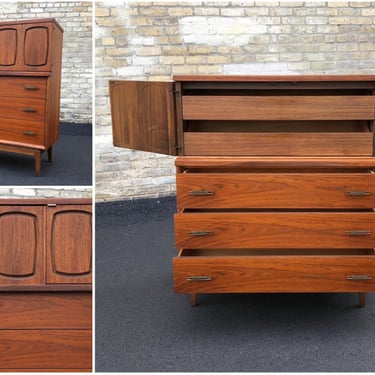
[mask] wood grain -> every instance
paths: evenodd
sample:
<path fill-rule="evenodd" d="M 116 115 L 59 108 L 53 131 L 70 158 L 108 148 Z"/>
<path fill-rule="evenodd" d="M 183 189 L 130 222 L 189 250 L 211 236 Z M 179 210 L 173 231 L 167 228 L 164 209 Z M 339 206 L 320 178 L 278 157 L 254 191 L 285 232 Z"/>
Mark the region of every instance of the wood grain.
<path fill-rule="evenodd" d="M 353 173 L 349 174 L 339 173 L 201 173 L 178 173 L 176 178 L 177 186 L 177 205 L 179 209 L 188 208 L 313 208 L 367 208 L 372 209 L 375 205 L 375 173 Z M 363 196 L 347 195 L 351 192 L 360 192 L 368 194 Z M 193 195 L 200 191 L 213 193 L 209 195 Z"/>
<path fill-rule="evenodd" d="M 45 98 L 46 93 L 47 79 L 46 77 L 19 77 L 0 76 L 0 97 L 20 97 L 37 98 L 41 99 Z"/>
<path fill-rule="evenodd" d="M 45 127 L 43 122 L 36 121 L 32 120 L 28 120 L 17 118 L 4 118 L 0 117 L 0 134 L 1 142 L 4 143 L 11 142 L 19 144 L 32 146 L 33 145 L 39 145 L 44 148 L 45 140 Z"/>
<path fill-rule="evenodd" d="M 58 140 L 59 125 L 62 47 L 63 31 L 59 24 L 52 18 L 42 19 L 0 22 L 0 79 L 0 142 L 6 145 L 6 152 L 19 153 L 29 155 L 33 149 L 42 150 L 48 150 L 49 161 L 51 161 L 52 145 Z M 40 152 L 34 152 L 36 176 L 40 176 Z"/>
<path fill-rule="evenodd" d="M 60 369 L 76 368 L 79 369 L 91 369 L 92 355 L 91 357 L 92 348 L 91 344 L 92 340 L 92 334 L 91 330 L 0 330 L 0 369 L 49 369 L 53 368 Z"/>
<path fill-rule="evenodd" d="M 46 251 L 47 257 L 46 284 L 61 283 L 66 283 L 75 284 L 92 282 L 92 222 L 91 205 L 74 205 L 70 206 L 69 204 L 53 207 L 47 207 Z"/>
<path fill-rule="evenodd" d="M 210 257 L 205 256 L 189 257 L 177 257 L 173 259 L 175 291 L 183 293 L 221 293 L 254 292 L 375 292 L 375 256 L 290 256 L 260 256 L 248 257 L 244 256 Z M 212 281 L 189 281 L 185 279 L 190 276 L 212 276 Z M 347 280 L 349 275 L 367 275 L 372 276 L 372 280 Z"/>
<path fill-rule="evenodd" d="M 54 34 L 58 34 L 62 35 L 63 30 L 53 17 L 44 19 L 9 21 L 0 23 L 0 43 L 7 48 L 0 48 L 3 51 L 0 55 L 0 71 L 20 71 L 47 72 L 53 70 L 53 62 L 54 54 L 58 52 L 54 48 Z"/>
<path fill-rule="evenodd" d="M 37 121 L 43 124 L 45 117 L 45 100 L 41 99 L 25 98 L 17 98 L 3 97 L 0 102 L 0 116 L 3 118 L 12 118 L 31 121 Z"/>
<path fill-rule="evenodd" d="M 370 156 L 366 157 L 351 156 L 343 157 L 326 157 L 314 156 L 300 157 L 258 156 L 238 156 L 234 157 L 226 156 L 180 156 L 175 159 L 175 165 L 180 168 L 222 168 L 227 169 L 240 168 L 245 169 L 274 168 L 282 170 L 289 169 L 308 168 L 312 170 L 321 169 L 327 169 L 338 168 L 346 170 L 355 168 L 368 170 L 375 167 L 375 157 Z"/>
<path fill-rule="evenodd" d="M 273 120 L 279 121 L 284 120 L 371 120 L 375 118 L 375 97 L 371 96 L 269 96 L 195 96 L 184 95 L 182 99 L 183 119 L 188 120 Z"/>
<path fill-rule="evenodd" d="M 342 75 L 214 75 L 216 74 L 208 75 L 201 75 L 174 75 L 173 78 L 175 81 L 188 82 L 197 82 L 201 81 L 214 82 L 316 82 L 314 83 L 323 82 L 337 82 L 368 81 L 375 84 L 375 75 L 367 75 L 363 74 L 352 75 L 348 74 Z"/>
<path fill-rule="evenodd" d="M 28 292 L 24 292 L 10 293 L 4 292 L 0 294 L 0 330 L 8 329 L 92 329 L 92 302 L 91 293 L 87 292 L 58 293 Z"/>
<path fill-rule="evenodd" d="M 307 248 L 375 248 L 375 213 L 360 212 L 291 212 L 287 213 L 281 212 L 196 212 L 175 214 L 175 239 L 177 248 L 189 248 L 193 249 L 202 248 Z M 359 230 L 370 231 L 371 234 L 363 236 L 350 236 L 345 232 Z M 195 231 L 212 232 L 206 236 L 196 236 L 189 234 Z"/>
<path fill-rule="evenodd" d="M 40 285 L 44 284 L 44 272 L 45 268 L 44 261 L 45 254 L 44 249 L 44 241 L 43 228 L 45 224 L 44 211 L 43 207 L 34 207 L 0 206 L 0 285 L 16 285 L 20 286 L 35 285 Z"/>
<path fill-rule="evenodd" d="M 190 156 L 215 156 L 281 156 L 359 156 L 372 155 L 373 147 L 373 137 L 372 133 L 273 133 L 220 132 L 184 132 L 184 145 L 185 155 Z"/>
<path fill-rule="evenodd" d="M 128 81 L 110 81 L 110 93 L 113 137 L 115 146 L 166 154 L 176 155 L 176 128 L 175 109 L 173 93 L 173 82 L 150 82 Z"/>

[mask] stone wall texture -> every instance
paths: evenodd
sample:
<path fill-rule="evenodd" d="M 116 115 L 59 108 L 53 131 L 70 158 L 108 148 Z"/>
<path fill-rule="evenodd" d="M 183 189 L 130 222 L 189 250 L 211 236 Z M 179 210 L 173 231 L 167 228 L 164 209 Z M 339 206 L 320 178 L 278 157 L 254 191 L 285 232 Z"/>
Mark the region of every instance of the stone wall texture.
<path fill-rule="evenodd" d="M 375 74 L 375 2 L 274 2 L 240 1 L 224 2 L 122 2 L 96 2 L 95 18 L 96 68 L 96 200 L 112 200 L 143 197 L 156 197 L 173 194 L 175 190 L 174 158 L 112 147 L 111 120 L 108 93 L 108 79 L 171 80 L 174 74 L 358 74 Z"/>
<path fill-rule="evenodd" d="M 0 187 L 0 198 L 20 198 L 24 199 L 39 198 L 92 198 L 92 188 L 82 187 L 72 188 L 68 187 L 64 188 L 56 187 L 43 188 L 27 187 L 20 186 L 18 187 Z"/>
<path fill-rule="evenodd" d="M 55 18 L 61 25 L 64 29 L 62 76 L 61 103 L 60 119 L 64 122 L 77 123 L 81 124 L 88 123 L 92 123 L 92 76 L 93 72 L 92 65 L 92 29 L 93 7 L 90 1 L 83 2 L 69 1 L 20 1 L 16 2 L 1 2 L 0 9 L 0 21 L 23 19 L 42 18 Z"/>

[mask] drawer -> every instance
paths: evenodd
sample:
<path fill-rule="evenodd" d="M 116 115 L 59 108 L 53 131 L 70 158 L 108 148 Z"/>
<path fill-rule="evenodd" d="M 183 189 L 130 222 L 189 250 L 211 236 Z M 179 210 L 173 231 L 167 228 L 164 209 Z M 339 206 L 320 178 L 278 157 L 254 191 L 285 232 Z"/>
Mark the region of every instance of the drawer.
<path fill-rule="evenodd" d="M 309 212 L 217 212 L 213 213 L 200 212 L 175 214 L 175 239 L 177 247 L 191 249 L 208 248 L 212 249 L 221 248 L 262 248 L 266 249 L 275 248 L 330 248 L 334 249 L 341 248 L 375 248 L 375 212 L 327 212 L 323 213 Z"/>
<path fill-rule="evenodd" d="M 375 101 L 375 97 L 367 95 L 339 95 L 335 96 L 323 95 L 308 96 L 288 95 L 271 96 L 265 95 L 261 96 L 235 95 L 230 96 L 220 95 L 213 96 L 207 95 L 182 95 L 182 112 L 184 120 L 259 120 L 263 121 L 268 120 L 284 121 L 297 120 L 373 120 L 375 117 L 374 109 Z"/>
<path fill-rule="evenodd" d="M 0 114 L 1 118 L 10 118 L 22 120 L 44 122 L 45 116 L 45 100 L 41 99 L 25 98 L 7 97 L 3 97 L 0 101 Z"/>
<path fill-rule="evenodd" d="M 91 330 L 0 330 L 0 369 L 13 370 L 20 369 L 18 370 L 26 369 L 32 371 L 47 369 L 63 370 L 66 369 L 90 369 L 92 360 L 91 357 L 92 347 Z"/>
<path fill-rule="evenodd" d="M 77 292 L 70 293 L 66 292 L 51 293 L 49 292 L 19 292 L 15 293 L 9 292 L 2 292 L 0 295 L 0 330 L 21 329 L 92 329 L 92 302 L 91 293 Z"/>
<path fill-rule="evenodd" d="M 326 156 L 371 156 L 373 152 L 373 135 L 369 132 L 275 132 L 269 133 L 261 132 L 184 132 L 184 154 L 191 156 L 277 156 Z"/>
<path fill-rule="evenodd" d="M 0 76 L 0 97 L 15 97 L 36 98 L 43 99 L 46 97 L 47 77 L 18 77 Z"/>
<path fill-rule="evenodd" d="M 8 141 L 13 144 L 16 143 L 36 145 L 44 145 L 45 139 L 45 135 L 44 124 L 37 121 L 28 121 L 9 118 L 9 119 L 0 117 L 0 139 L 2 143 L 6 143 Z"/>
<path fill-rule="evenodd" d="M 221 293 L 252 292 L 375 292 L 375 256 L 360 250 L 357 251 L 358 255 L 348 255 L 343 251 L 341 255 L 334 251 L 330 254 L 316 256 L 306 251 L 298 256 L 269 254 L 264 256 L 252 255 L 252 251 L 243 251 L 238 255 L 234 255 L 233 251 L 223 251 L 221 255 L 206 255 L 210 251 L 198 250 L 185 250 L 180 252 L 179 256 L 173 259 L 174 287 L 176 292 L 187 293 Z"/>
<path fill-rule="evenodd" d="M 259 173 L 181 173 L 176 176 L 177 186 L 177 204 L 179 209 L 186 208 L 323 208 L 375 208 L 375 173 L 288 173 L 281 174 Z"/>

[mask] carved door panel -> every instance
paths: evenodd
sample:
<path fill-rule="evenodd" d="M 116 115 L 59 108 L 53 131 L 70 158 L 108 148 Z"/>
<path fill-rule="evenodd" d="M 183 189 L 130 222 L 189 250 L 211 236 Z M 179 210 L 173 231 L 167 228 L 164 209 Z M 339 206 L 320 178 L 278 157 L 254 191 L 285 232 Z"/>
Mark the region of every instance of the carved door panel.
<path fill-rule="evenodd" d="M 44 285 L 44 280 L 44 207 L 38 206 L 0 206 L 0 287 L 6 285 Z"/>
<path fill-rule="evenodd" d="M 29 24 L 22 23 L 18 24 L 0 26 L 0 71 L 37 71 L 46 72 L 50 71 L 52 67 L 53 39 L 53 30 L 55 26 L 50 22 L 42 22 L 40 23 L 34 22 Z"/>
<path fill-rule="evenodd" d="M 17 61 L 19 33 L 18 32 L 18 27 L 6 26 L 4 27 L 0 27 L 0 69 L 8 69 L 15 66 Z"/>
<path fill-rule="evenodd" d="M 91 283 L 92 279 L 92 222 L 91 205 L 59 205 L 52 207 L 47 207 L 47 238 L 46 249 L 47 253 L 46 284 Z"/>
<path fill-rule="evenodd" d="M 36 68 L 49 67 L 50 60 L 49 56 L 51 51 L 50 45 L 51 33 L 51 27 L 47 24 L 35 24 L 25 28 L 24 34 L 23 53 L 23 59 L 25 67 L 30 68 Z"/>

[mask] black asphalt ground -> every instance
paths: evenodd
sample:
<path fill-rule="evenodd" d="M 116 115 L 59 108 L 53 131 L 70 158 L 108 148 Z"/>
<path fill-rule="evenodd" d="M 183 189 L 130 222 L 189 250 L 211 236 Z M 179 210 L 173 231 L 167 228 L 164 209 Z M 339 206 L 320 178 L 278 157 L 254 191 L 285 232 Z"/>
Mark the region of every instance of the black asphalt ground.
<path fill-rule="evenodd" d="M 35 165 L 33 157 L 19 154 L 0 152 L 0 185 L 13 186 L 27 185 L 30 186 L 39 185 L 50 186 L 52 185 L 59 186 L 63 185 L 92 186 L 92 125 L 63 123 L 60 126 L 60 135 L 58 141 L 53 147 L 52 163 L 48 162 L 46 153 L 42 154 L 41 176 L 36 178 L 35 173 Z"/>
<path fill-rule="evenodd" d="M 175 294 L 173 290 L 171 258 L 176 255 L 173 232 L 173 214 L 175 210 L 175 199 L 169 198 L 97 204 L 96 209 L 96 372 L 103 372 L 263 372 L 375 372 L 375 294 L 368 294 L 366 308 L 359 308 L 357 294 L 226 294 L 198 295 L 198 307 L 191 307 L 188 296 Z"/>

